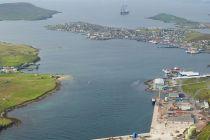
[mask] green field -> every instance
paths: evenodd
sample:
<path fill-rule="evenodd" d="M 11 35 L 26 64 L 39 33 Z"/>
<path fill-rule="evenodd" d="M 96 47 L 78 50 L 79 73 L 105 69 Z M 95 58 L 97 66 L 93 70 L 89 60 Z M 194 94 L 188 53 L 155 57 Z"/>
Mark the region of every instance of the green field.
<path fill-rule="evenodd" d="M 12 108 L 16 106 L 35 99 L 56 88 L 56 78 L 51 77 L 50 75 L 44 74 L 29 74 L 18 73 L 14 74 L 0 74 L 0 112 L 3 112 L 10 108 Z M 11 120 L 4 118 L 0 118 L 0 126 L 3 126 L 9 123 L 11 123 Z"/>
<path fill-rule="evenodd" d="M 210 122 L 202 131 L 199 135 L 198 134 L 197 140 L 209 140 L 210 138 Z"/>
<path fill-rule="evenodd" d="M 209 40 L 210 42 L 210 34 L 206 34 L 198 32 L 191 32 L 187 34 L 185 38 L 185 40 L 189 42 L 196 41 L 205 40 Z"/>
<path fill-rule="evenodd" d="M 197 79 L 190 79 L 184 80 L 182 84 L 183 84 L 182 89 L 184 92 L 195 98 L 203 100 L 207 100 L 210 104 L 210 78 L 201 78 Z"/>
<path fill-rule="evenodd" d="M 0 116 L 0 127 L 6 127 L 11 124 L 14 122 L 10 119 L 6 118 L 1 118 Z"/>
<path fill-rule="evenodd" d="M 0 20 L 41 20 L 45 19 L 50 18 L 55 14 L 58 13 L 58 12 L 54 10 L 50 10 L 38 7 L 33 5 L 29 3 L 22 2 L 19 2 L 15 3 L 6 3 L 0 4 Z"/>
<path fill-rule="evenodd" d="M 38 50 L 29 46 L 25 45 L 17 45 L 8 43 L 0 42 L 0 66 L 19 66 L 23 64 L 28 63 L 34 62 L 38 60 L 39 60 L 38 54 Z"/>

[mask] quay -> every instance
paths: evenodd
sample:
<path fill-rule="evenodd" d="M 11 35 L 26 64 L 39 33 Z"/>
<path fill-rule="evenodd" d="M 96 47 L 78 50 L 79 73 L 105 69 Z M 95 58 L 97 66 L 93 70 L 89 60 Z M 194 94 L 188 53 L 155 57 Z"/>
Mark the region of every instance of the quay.
<path fill-rule="evenodd" d="M 132 135 L 118 136 L 105 138 L 95 139 L 92 140 L 142 140 L 142 137 L 147 137 L 151 134 L 147 133 L 141 133 L 143 134 L 138 134 L 138 137 L 136 138 L 132 138 Z"/>

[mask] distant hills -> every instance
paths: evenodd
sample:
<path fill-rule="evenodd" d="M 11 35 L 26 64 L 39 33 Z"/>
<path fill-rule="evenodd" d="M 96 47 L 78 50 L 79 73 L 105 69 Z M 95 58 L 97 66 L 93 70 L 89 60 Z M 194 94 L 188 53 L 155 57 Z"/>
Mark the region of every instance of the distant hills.
<path fill-rule="evenodd" d="M 8 3 L 0 4 L 0 20 L 43 20 L 49 18 L 50 18 L 55 14 L 59 13 L 59 12 L 54 10 L 50 10 L 38 7 L 32 4 L 24 2 L 18 2 L 16 3 Z"/>
<path fill-rule="evenodd" d="M 194 22 L 181 17 L 175 16 L 171 14 L 161 13 L 159 14 L 158 14 L 152 17 L 149 17 L 149 19 L 157 20 L 162 21 L 166 23 L 170 23 L 183 24 L 196 23 L 198 22 Z"/>
<path fill-rule="evenodd" d="M 162 13 L 156 15 L 155 16 L 149 17 L 149 19 L 163 21 L 161 22 L 169 23 L 173 23 L 178 26 L 181 27 L 185 27 L 195 29 L 205 28 L 209 28 L 210 26 L 210 24 L 208 23 L 197 22 L 193 21 L 180 17 L 170 14 Z"/>

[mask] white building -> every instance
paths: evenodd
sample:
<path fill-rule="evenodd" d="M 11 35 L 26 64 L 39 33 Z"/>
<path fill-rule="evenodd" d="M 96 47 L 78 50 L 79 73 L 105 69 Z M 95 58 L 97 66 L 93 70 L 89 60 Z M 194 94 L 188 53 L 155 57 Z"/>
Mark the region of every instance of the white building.
<path fill-rule="evenodd" d="M 197 76 L 201 75 L 197 72 L 189 71 L 183 71 L 179 73 L 181 76 L 189 76 L 187 77 L 193 76 Z"/>
<path fill-rule="evenodd" d="M 158 79 L 154 79 L 153 84 L 153 89 L 159 89 L 163 88 L 163 87 L 165 83 L 164 79 L 160 78 L 156 78 Z"/>

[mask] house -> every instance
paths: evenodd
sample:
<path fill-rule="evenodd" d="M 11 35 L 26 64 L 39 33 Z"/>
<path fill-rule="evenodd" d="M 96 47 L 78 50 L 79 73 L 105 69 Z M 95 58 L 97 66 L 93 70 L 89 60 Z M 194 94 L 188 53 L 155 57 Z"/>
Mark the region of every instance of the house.
<path fill-rule="evenodd" d="M 177 102 L 177 105 L 180 110 L 184 111 L 188 111 L 193 109 L 193 107 L 191 103 L 187 101 L 180 101 L 182 102 Z"/>
<path fill-rule="evenodd" d="M 201 107 L 201 108 L 205 109 L 209 109 L 209 105 L 208 102 L 204 101 Z"/>
<path fill-rule="evenodd" d="M 17 68 L 13 67 L 3 67 L 1 70 L 2 73 L 16 73 L 18 71 Z"/>
<path fill-rule="evenodd" d="M 168 94 L 168 97 L 174 99 L 179 98 L 179 94 L 175 92 L 172 92 Z"/>

